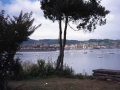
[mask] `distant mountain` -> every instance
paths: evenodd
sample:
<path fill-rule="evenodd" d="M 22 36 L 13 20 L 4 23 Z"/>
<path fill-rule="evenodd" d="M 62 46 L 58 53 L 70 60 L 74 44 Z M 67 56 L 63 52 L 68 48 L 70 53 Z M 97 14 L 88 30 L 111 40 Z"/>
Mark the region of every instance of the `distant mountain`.
<path fill-rule="evenodd" d="M 42 39 L 38 40 L 30 39 L 28 41 L 24 41 L 21 45 L 27 45 L 40 44 L 45 44 L 43 43 L 52 44 L 58 44 L 58 42 L 59 44 L 58 39 Z M 81 42 L 77 40 L 76 40 L 68 40 L 67 39 L 66 44 L 77 44 Z"/>
<path fill-rule="evenodd" d="M 120 45 L 120 40 L 116 40 L 108 39 L 91 39 L 87 41 L 89 44 L 92 43 L 90 44 L 97 43 L 100 45 Z"/>
<path fill-rule="evenodd" d="M 92 39 L 85 41 L 71 40 L 67 40 L 66 43 L 66 44 L 70 45 L 71 44 L 86 44 L 91 45 L 95 44 L 104 45 L 110 45 L 108 46 L 115 45 L 120 45 L 120 40 L 116 40 L 106 39 Z M 58 39 L 43 39 L 37 40 L 29 39 L 28 41 L 24 41 L 21 45 L 27 45 L 40 44 L 46 44 L 44 43 L 51 44 L 59 44 L 58 41 Z"/>

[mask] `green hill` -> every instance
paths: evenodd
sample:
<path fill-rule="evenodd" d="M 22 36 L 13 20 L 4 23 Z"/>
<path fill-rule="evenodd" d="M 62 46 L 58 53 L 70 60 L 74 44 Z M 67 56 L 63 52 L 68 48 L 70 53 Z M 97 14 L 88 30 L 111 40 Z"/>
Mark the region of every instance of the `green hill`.
<path fill-rule="evenodd" d="M 92 44 L 105 45 L 113 46 L 114 45 L 120 45 L 120 40 L 116 40 L 106 39 L 92 39 L 84 41 L 72 40 L 68 40 L 67 39 L 66 44 L 70 45 L 68 44 L 90 44 L 88 45 Z M 40 44 L 45 44 L 43 43 L 52 44 L 59 44 L 58 39 L 42 39 L 38 40 L 30 39 L 28 41 L 24 41 L 21 45 L 27 45 Z"/>
<path fill-rule="evenodd" d="M 59 44 L 58 39 L 43 39 L 37 40 L 29 39 L 28 41 L 24 41 L 21 45 L 27 45 L 40 44 L 46 43 L 49 44 L 58 44 L 58 42 Z M 81 41 L 75 40 L 68 40 L 67 39 L 66 44 L 77 44 Z"/>

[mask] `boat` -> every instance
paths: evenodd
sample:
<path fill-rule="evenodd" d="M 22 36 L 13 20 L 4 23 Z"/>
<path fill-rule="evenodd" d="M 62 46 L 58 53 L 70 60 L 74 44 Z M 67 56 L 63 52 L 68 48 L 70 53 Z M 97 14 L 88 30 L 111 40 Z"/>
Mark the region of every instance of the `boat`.
<path fill-rule="evenodd" d="M 71 52 L 70 54 L 73 55 L 75 53 Z"/>
<path fill-rule="evenodd" d="M 87 54 L 87 52 L 84 52 L 84 54 Z"/>
<path fill-rule="evenodd" d="M 103 56 L 98 56 L 98 58 L 103 58 Z"/>
<path fill-rule="evenodd" d="M 110 54 L 116 54 L 114 52 L 110 52 Z"/>
<path fill-rule="evenodd" d="M 86 50 L 86 46 L 84 45 L 83 44 L 84 54 L 87 54 L 87 51 L 84 50 Z"/>

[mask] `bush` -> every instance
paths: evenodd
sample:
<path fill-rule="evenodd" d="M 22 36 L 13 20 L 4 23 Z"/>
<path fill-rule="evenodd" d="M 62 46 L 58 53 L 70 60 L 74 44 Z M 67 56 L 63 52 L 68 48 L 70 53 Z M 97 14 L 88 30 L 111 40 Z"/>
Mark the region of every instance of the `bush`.
<path fill-rule="evenodd" d="M 70 76 L 74 74 L 74 70 L 73 70 L 71 66 L 71 68 L 67 65 L 65 64 L 63 68 L 63 76 Z"/>
<path fill-rule="evenodd" d="M 23 75 L 24 79 L 32 78 L 30 76 L 32 71 L 31 70 L 33 64 L 29 61 L 27 61 L 22 64 L 23 70 Z"/>
<path fill-rule="evenodd" d="M 41 59 L 37 61 L 38 71 L 39 75 L 37 76 L 42 77 L 46 77 L 46 72 L 47 74 L 46 69 L 46 64 L 44 60 Z"/>
<path fill-rule="evenodd" d="M 52 62 L 52 61 L 45 62 L 45 60 L 41 59 L 37 60 L 37 61 L 36 65 L 35 63 L 31 63 L 30 61 L 25 61 L 27 62 L 22 63 L 18 57 L 17 59 L 15 59 L 14 65 L 15 69 L 14 70 L 14 74 L 11 78 L 14 80 L 30 79 L 35 78 L 45 78 L 53 76 L 57 76 L 71 78 L 76 78 L 83 79 L 87 78 L 88 79 L 92 79 L 92 77 L 87 75 L 87 73 L 85 73 L 85 75 L 80 74 L 82 73 L 76 74 L 74 74 L 74 70 L 66 64 L 63 65 L 63 70 L 56 70 L 56 62 Z"/>
<path fill-rule="evenodd" d="M 86 77 L 80 73 L 78 74 L 76 74 L 75 77 L 80 79 L 84 79 Z"/>
<path fill-rule="evenodd" d="M 12 71 L 13 69 L 13 72 L 11 76 L 10 76 L 12 79 L 19 80 L 22 78 L 23 78 L 23 70 L 21 62 L 22 64 L 22 62 L 19 57 L 15 59 L 14 58 L 14 63 L 12 69 L 13 67 Z"/>
<path fill-rule="evenodd" d="M 22 63 L 18 57 L 15 61 L 15 68 L 14 75 L 10 78 L 16 80 L 24 79 L 39 78 L 44 78 L 54 76 L 70 77 L 73 76 L 74 72 L 74 70 L 67 65 L 65 64 L 64 63 L 63 70 L 59 71 L 57 71 L 55 65 L 56 67 L 56 62 L 52 62 L 52 61 L 45 62 L 45 60 L 41 59 L 37 60 L 37 61 L 36 65 L 35 63 L 31 63 L 30 61 L 25 61 L 27 62 Z"/>
<path fill-rule="evenodd" d="M 51 76 L 56 74 L 56 69 L 55 71 L 54 63 L 52 61 L 48 61 L 46 65 L 46 76 Z"/>

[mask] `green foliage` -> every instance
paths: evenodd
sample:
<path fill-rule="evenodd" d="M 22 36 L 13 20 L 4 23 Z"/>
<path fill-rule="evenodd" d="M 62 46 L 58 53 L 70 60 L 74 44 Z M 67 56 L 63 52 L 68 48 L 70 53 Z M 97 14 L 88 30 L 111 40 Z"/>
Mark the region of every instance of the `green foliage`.
<path fill-rule="evenodd" d="M 76 74 L 75 77 L 80 79 L 84 79 L 85 76 L 80 73 L 78 74 Z"/>
<path fill-rule="evenodd" d="M 25 78 L 31 78 L 31 75 L 34 75 L 35 76 L 35 71 L 37 70 L 35 69 L 35 65 L 29 61 L 27 61 L 22 64 L 22 68 L 23 68 L 23 76 L 24 78 L 23 79 Z M 35 70 L 31 69 L 34 68 Z M 33 71 L 33 72 L 32 72 Z M 32 73 L 32 74 L 31 74 Z"/>
<path fill-rule="evenodd" d="M 91 39 L 87 41 L 86 42 L 90 44 L 96 43 L 100 45 L 111 46 L 116 46 L 120 44 L 120 40 L 116 40 L 108 39 Z"/>
<path fill-rule="evenodd" d="M 59 39 L 60 53 L 57 60 L 57 65 L 56 69 L 61 69 L 62 71 L 63 67 L 64 51 L 64 50 L 66 43 L 67 26 L 69 25 L 71 29 L 72 28 L 73 29 L 69 24 L 69 22 L 71 22 L 75 23 L 78 30 L 84 30 L 85 32 L 89 31 L 90 32 L 96 29 L 97 25 L 101 25 L 99 26 L 106 24 L 106 20 L 105 17 L 109 12 L 109 11 L 104 9 L 106 8 L 100 5 L 101 0 L 70 0 L 40 0 L 41 6 L 42 11 L 43 9 L 44 17 L 47 19 L 49 19 L 54 22 L 57 21 L 59 22 Z M 64 28 L 62 28 L 62 21 L 65 21 Z M 62 34 L 62 30 L 63 32 L 63 34 Z M 61 36 L 63 35 L 64 35 L 65 36 Z M 63 37 L 63 41 L 62 39 Z"/>
<path fill-rule="evenodd" d="M 37 61 L 36 65 L 35 63 L 32 63 L 29 61 L 22 63 L 21 62 L 19 58 L 18 58 L 14 61 L 16 62 L 15 65 L 17 67 L 15 72 L 13 76 L 10 77 L 10 79 L 15 80 L 31 79 L 36 78 L 46 78 L 56 76 L 70 78 L 86 79 L 93 79 L 93 77 L 86 74 L 88 73 L 85 73 L 85 75 L 80 74 L 82 73 L 76 74 L 74 74 L 74 70 L 66 64 L 64 64 L 63 68 L 64 69 L 59 71 L 55 69 L 56 65 L 56 63 L 51 61 L 45 62 L 45 60 L 41 59 L 37 60 Z"/>
<path fill-rule="evenodd" d="M 33 12 L 27 13 L 25 13 L 23 14 L 22 10 L 17 18 L 17 16 L 13 16 L 12 19 L 8 14 L 5 18 L 5 12 L 3 9 L 0 13 L 0 82 L 4 82 L 5 81 L 2 86 L 6 86 L 2 88 L 6 88 L 7 85 L 5 85 L 6 83 L 5 79 L 11 75 L 16 75 L 21 72 L 19 72 L 20 67 L 20 63 L 18 59 L 17 58 L 14 62 L 14 57 L 15 53 L 19 50 L 19 47 L 21 43 L 29 38 L 29 36 L 41 25 L 36 26 L 32 26 L 32 25 L 34 21 L 34 19 L 31 19 L 32 13 Z M 1 84 L 0 86 L 1 88 Z"/>
<path fill-rule="evenodd" d="M 13 64 L 14 72 L 12 76 L 10 76 L 10 77 L 15 80 L 21 80 L 19 79 L 23 78 L 23 73 L 22 62 L 19 58 L 15 58 L 17 59 L 14 59 L 14 66 Z"/>
<path fill-rule="evenodd" d="M 46 69 L 45 61 L 43 60 L 39 60 L 37 61 L 39 72 L 39 76 L 42 77 L 46 77 L 46 72 L 47 74 Z"/>
<path fill-rule="evenodd" d="M 69 77 L 70 76 L 74 74 L 74 70 L 73 70 L 71 66 L 71 68 L 67 65 L 65 64 L 63 67 L 63 76 Z"/>
<path fill-rule="evenodd" d="M 9 77 L 13 80 L 20 80 L 25 79 L 40 78 L 45 78 L 53 76 L 58 76 L 67 77 L 71 77 L 74 73 L 73 69 L 69 67 L 69 66 L 65 64 L 63 69 L 62 71 L 58 73 L 59 72 L 55 69 L 56 63 L 55 63 L 51 61 L 45 62 L 45 60 L 41 59 L 37 60 L 37 63 L 36 64 L 34 63 L 29 62 L 29 61 L 22 63 L 19 61 L 19 63 L 17 58 L 16 61 L 18 63 L 14 63 L 17 64 L 14 66 L 19 66 L 15 69 L 19 71 L 16 71 L 16 75 L 15 73 L 12 77 Z"/>
<path fill-rule="evenodd" d="M 37 40 L 29 39 L 28 41 L 24 41 L 21 45 L 34 45 L 35 43 L 38 44 L 45 44 L 43 43 L 52 44 L 58 44 L 58 39 L 43 39 Z M 67 39 L 66 44 L 78 44 L 80 42 L 77 40 L 68 40 Z"/>
<path fill-rule="evenodd" d="M 89 1 L 81 0 L 40 0 L 41 4 L 41 9 L 42 9 L 44 13 L 44 17 L 47 19 L 49 19 L 53 21 L 53 22 L 57 20 L 65 20 L 66 16 L 68 16 L 69 22 L 71 21 L 75 23 L 76 24 L 78 23 L 77 27 L 78 29 L 82 29 L 91 31 L 95 29 L 97 25 L 101 25 L 100 26 L 105 24 L 106 22 L 105 16 L 109 13 L 109 11 L 104 9 L 106 8 L 100 5 L 101 0 L 87 0 Z"/>
<path fill-rule="evenodd" d="M 56 71 L 55 69 L 55 65 L 53 64 L 56 64 L 51 61 L 48 61 L 46 65 L 46 73 L 47 71 L 46 76 L 50 76 L 55 75 Z"/>
<path fill-rule="evenodd" d="M 29 72 L 30 76 L 35 77 L 37 77 L 39 73 L 38 66 L 36 64 L 32 64 L 30 68 L 29 67 Z"/>
<path fill-rule="evenodd" d="M 72 75 L 68 78 L 72 78 L 81 79 L 83 80 L 84 79 L 94 79 L 93 76 L 89 75 L 85 74 L 87 75 L 83 75 L 82 73 L 80 73 Z"/>
<path fill-rule="evenodd" d="M 2 10 L 0 13 L 0 62 L 1 66 L 0 67 L 0 72 L 1 70 L 0 74 L 3 75 L 3 74 L 5 75 L 9 74 L 6 72 L 8 71 L 10 75 L 10 71 L 14 71 L 13 64 L 14 66 L 14 59 L 13 59 L 15 54 L 19 49 L 20 44 L 24 41 L 28 39 L 28 36 L 32 34 L 33 33 L 35 29 L 37 29 L 40 25 L 36 27 L 37 26 L 32 26 L 32 25 L 34 21 L 34 19 L 31 19 L 32 13 L 33 12 L 29 13 L 25 13 L 24 15 L 22 11 L 21 11 L 19 16 L 18 17 L 14 16 L 13 17 L 12 19 L 10 16 L 5 17 L 4 15 L 4 11 Z"/>

